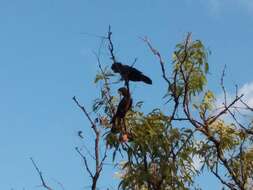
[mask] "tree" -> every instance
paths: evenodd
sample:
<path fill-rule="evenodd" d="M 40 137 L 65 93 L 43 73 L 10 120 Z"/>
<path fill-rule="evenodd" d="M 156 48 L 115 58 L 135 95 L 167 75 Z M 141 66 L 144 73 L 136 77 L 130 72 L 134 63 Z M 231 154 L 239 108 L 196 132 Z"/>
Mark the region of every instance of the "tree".
<path fill-rule="evenodd" d="M 102 68 L 99 56 L 97 58 L 100 71 L 96 76 L 95 83 L 101 82 L 102 86 L 100 96 L 94 101 L 93 110 L 97 117 L 92 119 L 84 107 L 79 103 L 75 97 L 73 99 L 77 105 L 84 113 L 91 124 L 91 128 L 96 135 L 94 151 L 95 170 L 90 169 L 85 155 L 77 148 L 76 149 L 84 161 L 86 169 L 92 180 L 92 190 L 97 189 L 97 182 L 106 159 L 112 158 L 115 165 L 119 164 L 115 157 L 120 154 L 124 161 L 121 165 L 121 172 L 119 189 L 139 190 L 200 189 L 195 182 L 195 177 L 203 174 L 204 169 L 213 174 L 225 189 L 242 190 L 251 189 L 250 184 L 253 179 L 253 151 L 252 147 L 253 135 L 252 119 L 242 118 L 241 113 L 248 114 L 253 111 L 243 98 L 243 94 L 238 94 L 237 89 L 234 98 L 228 100 L 226 90 L 223 82 L 225 74 L 225 68 L 223 71 L 220 84 L 224 94 L 224 102 L 217 106 L 215 94 L 207 87 L 207 76 L 209 68 L 208 59 L 208 52 L 200 40 L 193 40 L 189 33 L 184 41 L 176 45 L 172 58 L 171 66 L 165 62 L 158 50 L 154 48 L 150 41 L 146 37 L 142 40 L 157 58 L 161 68 L 162 78 L 166 83 L 167 94 L 163 97 L 167 98 L 168 113 L 163 113 L 157 106 L 146 115 L 142 109 L 143 102 L 137 102 L 126 114 L 120 121 L 111 122 L 115 115 L 120 100 L 117 95 L 113 95 L 111 90 L 113 87 L 111 81 L 115 75 L 109 67 Z M 106 38 L 108 44 L 108 48 L 113 65 L 119 62 L 114 54 L 114 47 L 112 41 L 112 33 L 110 29 Z M 99 152 L 101 138 L 105 140 L 102 157 Z M 201 168 L 196 167 L 194 159 L 198 159 L 201 164 Z M 113 154 L 107 158 L 108 149 L 113 150 Z M 117 130 L 111 130 L 113 125 L 117 125 Z M 165 73 L 169 66 L 171 73 Z M 127 87 L 131 95 L 131 89 Z"/>

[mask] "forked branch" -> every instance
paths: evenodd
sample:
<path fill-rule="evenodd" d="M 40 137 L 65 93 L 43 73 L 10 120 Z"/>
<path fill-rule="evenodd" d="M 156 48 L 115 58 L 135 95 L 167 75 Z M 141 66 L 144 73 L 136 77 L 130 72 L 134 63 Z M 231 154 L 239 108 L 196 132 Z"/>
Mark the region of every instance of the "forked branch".
<path fill-rule="evenodd" d="M 34 158 L 30 158 L 30 160 L 31 160 L 33 165 L 35 168 L 35 169 L 37 172 L 40 178 L 42 184 L 42 188 L 43 187 L 48 190 L 54 190 L 48 185 L 47 184 L 42 174 L 42 172 L 41 172 L 33 159 Z"/>

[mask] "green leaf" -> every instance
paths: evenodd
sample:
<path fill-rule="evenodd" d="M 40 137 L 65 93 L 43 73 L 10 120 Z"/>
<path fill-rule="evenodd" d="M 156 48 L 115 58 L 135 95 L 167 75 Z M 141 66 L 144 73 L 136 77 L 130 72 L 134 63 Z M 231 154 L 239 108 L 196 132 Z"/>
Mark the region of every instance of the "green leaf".
<path fill-rule="evenodd" d="M 206 74 L 209 70 L 209 65 L 206 61 L 205 63 L 205 72 Z"/>
<path fill-rule="evenodd" d="M 98 83 L 97 82 L 104 79 L 104 76 L 100 74 L 97 74 L 95 78 L 94 83 Z"/>

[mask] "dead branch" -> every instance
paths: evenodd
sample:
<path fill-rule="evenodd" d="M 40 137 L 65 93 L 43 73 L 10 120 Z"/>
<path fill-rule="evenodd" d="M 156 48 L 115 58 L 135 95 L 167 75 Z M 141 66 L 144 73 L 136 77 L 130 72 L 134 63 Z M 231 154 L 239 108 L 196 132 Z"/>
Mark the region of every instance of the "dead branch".
<path fill-rule="evenodd" d="M 107 40 L 108 38 L 109 43 L 108 48 L 110 52 L 111 58 L 114 64 L 115 63 L 117 62 L 114 54 L 114 48 L 111 37 L 112 36 L 111 27 L 112 26 L 109 26 Z"/>
<path fill-rule="evenodd" d="M 161 55 L 159 51 L 153 47 L 147 37 L 141 39 L 148 45 L 148 46 L 152 53 L 156 56 L 157 56 L 158 59 L 161 67 L 162 72 L 162 76 L 166 82 L 167 82 L 170 87 L 171 83 L 166 75 L 166 71 L 164 66 L 165 64 L 164 60 L 163 60 Z"/>
<path fill-rule="evenodd" d="M 215 170 L 214 172 L 211 168 L 211 171 L 218 179 L 222 184 L 226 185 L 229 189 L 233 190 L 237 190 L 236 187 L 235 189 L 233 185 L 228 183 L 224 180 L 222 178 Z"/>
<path fill-rule="evenodd" d="M 42 184 L 42 188 L 43 187 L 48 190 L 54 190 L 49 186 L 48 186 L 43 177 L 42 172 L 41 172 L 33 159 L 34 158 L 30 158 L 31 162 L 32 160 L 33 165 L 35 168 L 40 178 Z"/>
<path fill-rule="evenodd" d="M 88 172 L 91 178 L 93 178 L 93 175 L 88 165 L 88 163 L 86 157 L 82 154 L 78 148 L 77 146 L 75 149 L 82 158 L 84 162 L 86 169 Z"/>
<path fill-rule="evenodd" d="M 244 96 L 243 94 L 241 95 L 236 97 L 228 106 L 224 105 L 226 107 L 215 116 L 208 119 L 206 120 L 209 120 L 208 123 L 210 125 L 214 122 L 220 117 L 227 112 L 228 112 L 229 108 L 230 108 Z"/>
<path fill-rule="evenodd" d="M 97 182 L 100 176 L 100 174 L 102 170 L 104 162 L 107 156 L 107 149 L 105 149 L 104 155 L 101 161 L 100 160 L 99 148 L 100 136 L 100 132 L 95 123 L 91 118 L 86 110 L 84 106 L 81 105 L 75 97 L 73 97 L 73 99 L 76 104 L 82 111 L 88 119 L 94 132 L 96 137 L 95 138 L 94 152 L 95 162 L 95 171 L 92 173 L 91 169 L 89 168 L 88 163 L 86 158 L 76 146 L 76 150 L 82 158 L 84 162 L 85 166 L 86 169 L 92 179 L 92 190 L 96 190 L 97 186 Z"/>

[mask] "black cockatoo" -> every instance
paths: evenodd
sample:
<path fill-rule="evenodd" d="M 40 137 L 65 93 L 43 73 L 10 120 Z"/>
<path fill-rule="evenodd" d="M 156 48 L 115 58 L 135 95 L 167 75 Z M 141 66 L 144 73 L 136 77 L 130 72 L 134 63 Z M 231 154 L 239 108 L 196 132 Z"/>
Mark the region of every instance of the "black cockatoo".
<path fill-rule="evenodd" d="M 141 71 L 138 70 L 133 67 L 126 65 L 124 65 L 118 62 L 116 62 L 112 64 L 111 68 L 115 73 L 119 73 L 121 76 L 124 81 L 125 79 L 125 82 L 128 88 L 128 82 L 131 81 L 141 81 L 147 84 L 152 84 L 152 80 L 148 77 L 144 75 Z"/>
<path fill-rule="evenodd" d="M 117 121 L 121 122 L 122 118 L 123 120 L 125 116 L 129 109 L 131 108 L 132 104 L 132 99 L 130 93 L 128 89 L 124 87 L 120 88 L 119 87 L 118 91 L 123 97 L 119 103 L 117 109 L 116 113 L 113 117 L 111 121 L 112 125 L 112 129 L 111 130 L 112 132 L 116 132 L 117 130 L 116 121 Z"/>

